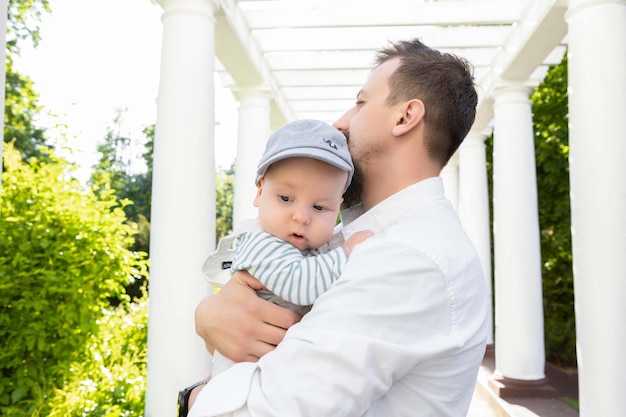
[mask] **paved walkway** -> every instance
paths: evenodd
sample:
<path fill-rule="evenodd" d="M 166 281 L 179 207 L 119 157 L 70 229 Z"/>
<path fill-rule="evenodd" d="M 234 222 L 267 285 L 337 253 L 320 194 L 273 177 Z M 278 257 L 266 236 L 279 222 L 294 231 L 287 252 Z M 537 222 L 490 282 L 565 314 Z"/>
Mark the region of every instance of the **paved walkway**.
<path fill-rule="evenodd" d="M 467 417 L 579 417 L 579 413 L 558 398 L 516 398 L 505 401 L 496 395 L 489 386 L 489 379 L 493 372 L 493 358 L 485 358 L 479 372 L 475 392 L 468 412 Z M 552 366 L 547 373 L 548 379 L 553 381 L 558 396 L 577 397 L 577 392 L 573 393 L 560 380 L 563 376 L 556 375 Z M 566 381 L 571 385 L 571 381 Z"/>
<path fill-rule="evenodd" d="M 487 402 L 479 392 L 478 390 L 475 390 L 470 407 L 468 412 L 467 417 L 498 417 L 498 414 L 491 408 Z"/>

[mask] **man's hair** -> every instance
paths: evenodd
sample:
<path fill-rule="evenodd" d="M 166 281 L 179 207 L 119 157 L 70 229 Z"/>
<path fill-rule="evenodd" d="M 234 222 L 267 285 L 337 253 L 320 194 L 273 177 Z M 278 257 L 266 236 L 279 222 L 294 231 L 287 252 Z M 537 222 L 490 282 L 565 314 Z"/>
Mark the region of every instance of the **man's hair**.
<path fill-rule="evenodd" d="M 443 53 L 427 46 L 417 39 L 393 43 L 377 53 L 375 62 L 377 66 L 393 58 L 400 58 L 401 64 L 390 78 L 390 92 L 386 102 L 390 105 L 413 99 L 420 99 L 426 108 L 424 117 L 426 140 L 425 146 L 430 156 L 445 165 L 460 145 L 474 123 L 476 113 L 477 97 L 471 65 L 466 59 L 447 53 Z"/>

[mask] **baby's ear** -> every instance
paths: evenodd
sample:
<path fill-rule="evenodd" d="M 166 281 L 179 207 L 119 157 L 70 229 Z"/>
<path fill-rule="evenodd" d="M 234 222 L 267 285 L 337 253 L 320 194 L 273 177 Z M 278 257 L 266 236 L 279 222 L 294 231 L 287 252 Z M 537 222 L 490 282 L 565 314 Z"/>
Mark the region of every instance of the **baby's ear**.
<path fill-rule="evenodd" d="M 258 208 L 259 206 L 259 200 L 261 196 L 263 187 L 264 179 L 262 176 L 257 183 L 257 193 L 253 201 L 253 206 Z"/>

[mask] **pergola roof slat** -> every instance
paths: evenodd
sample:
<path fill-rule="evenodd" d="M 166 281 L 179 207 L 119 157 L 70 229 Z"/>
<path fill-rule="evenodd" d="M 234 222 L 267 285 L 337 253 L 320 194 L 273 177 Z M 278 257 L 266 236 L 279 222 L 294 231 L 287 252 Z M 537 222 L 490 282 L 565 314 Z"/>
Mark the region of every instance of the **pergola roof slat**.
<path fill-rule="evenodd" d="M 493 117 L 489 99 L 496 82 L 502 78 L 527 79 L 534 83 L 540 82 L 549 66 L 561 62 L 568 40 L 563 38 L 565 24 L 563 16 L 565 5 L 559 0 L 452 0 L 427 1 L 411 0 L 386 0 L 382 2 L 367 2 L 356 0 L 218 0 L 221 7 L 216 17 L 217 57 L 223 64 L 222 81 L 233 88 L 260 86 L 270 89 L 272 94 L 272 127 L 276 128 L 289 119 L 324 115 L 324 120 L 332 122 L 346 110 L 337 105 L 351 105 L 358 90 L 367 77 L 374 62 L 375 52 L 391 41 L 419 38 L 429 46 L 466 58 L 473 64 L 480 98 L 477 122 L 485 127 Z"/>

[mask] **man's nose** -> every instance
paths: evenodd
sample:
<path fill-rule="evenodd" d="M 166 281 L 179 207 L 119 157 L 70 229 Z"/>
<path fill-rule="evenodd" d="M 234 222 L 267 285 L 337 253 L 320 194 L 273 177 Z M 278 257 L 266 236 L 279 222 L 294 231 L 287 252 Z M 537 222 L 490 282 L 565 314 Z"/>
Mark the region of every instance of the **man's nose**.
<path fill-rule="evenodd" d="M 339 130 L 343 132 L 347 132 L 349 130 L 350 122 L 350 121 L 352 117 L 352 109 L 351 109 L 347 111 L 344 114 L 332 124 L 332 126 Z"/>

